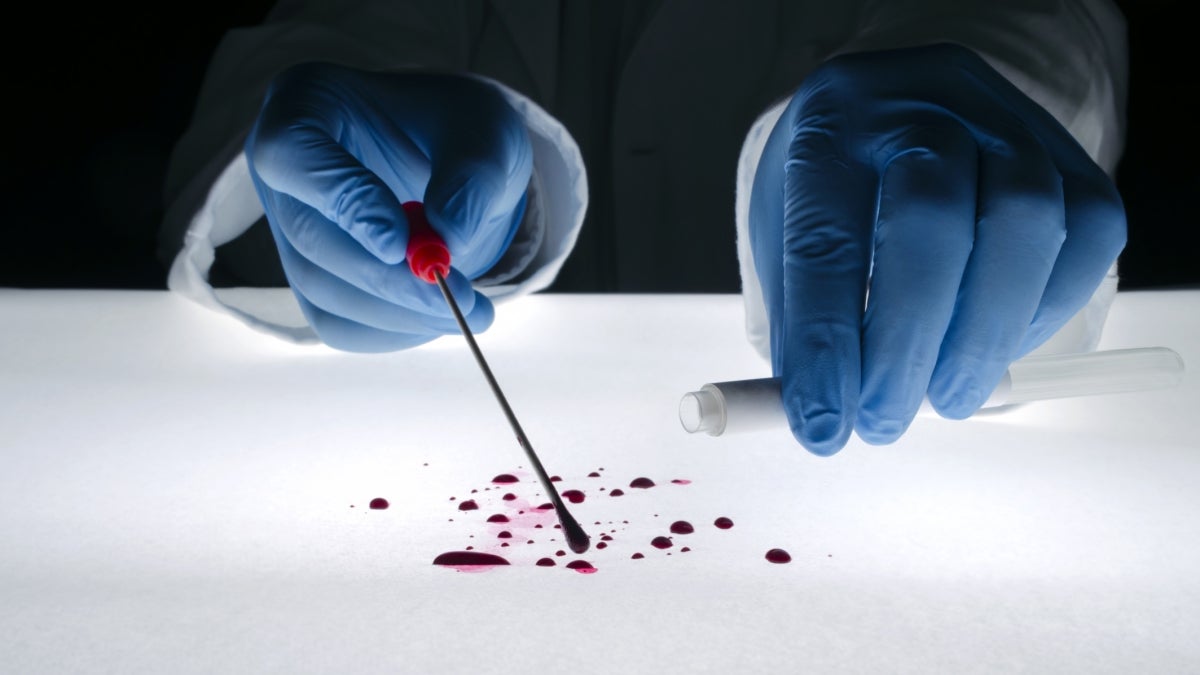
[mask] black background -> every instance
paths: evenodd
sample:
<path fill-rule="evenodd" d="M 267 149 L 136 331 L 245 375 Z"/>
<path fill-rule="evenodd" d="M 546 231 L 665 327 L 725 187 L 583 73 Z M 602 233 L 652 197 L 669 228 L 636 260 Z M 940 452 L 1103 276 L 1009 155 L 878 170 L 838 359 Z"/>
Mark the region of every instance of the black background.
<path fill-rule="evenodd" d="M 29 8 L 21 21 L 10 17 L 5 58 L 5 141 L 0 208 L 4 216 L 0 239 L 0 287 L 165 289 L 165 271 L 153 256 L 156 228 L 162 216 L 161 184 L 170 148 L 186 126 L 209 56 L 226 29 L 260 22 L 271 4 L 263 0 L 198 5 L 192 15 L 182 4 L 151 9 L 116 7 L 67 9 L 55 4 Z M 1122 2 L 1129 25 L 1131 79 L 1128 144 L 1116 176 L 1129 221 L 1129 242 L 1121 258 L 1122 290 L 1183 287 L 1200 288 L 1200 265 L 1196 260 L 1197 217 L 1192 204 L 1200 194 L 1194 99 L 1196 91 L 1194 30 L 1177 2 Z"/>

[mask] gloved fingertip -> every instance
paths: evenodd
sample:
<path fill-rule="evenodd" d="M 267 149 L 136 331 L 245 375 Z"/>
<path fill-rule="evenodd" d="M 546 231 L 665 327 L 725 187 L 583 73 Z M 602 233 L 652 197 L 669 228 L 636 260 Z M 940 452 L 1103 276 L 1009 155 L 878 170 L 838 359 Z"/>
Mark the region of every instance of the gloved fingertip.
<path fill-rule="evenodd" d="M 825 457 L 834 455 L 843 448 L 849 439 L 851 428 L 846 422 L 845 416 L 839 413 L 831 411 L 826 411 L 808 416 L 799 420 L 791 425 L 793 436 L 810 452 L 815 455 Z"/>
<path fill-rule="evenodd" d="M 495 317 L 494 306 L 490 299 L 480 293 L 476 292 L 473 311 L 466 316 L 468 325 L 471 329 L 473 333 L 481 333 L 487 330 L 493 324 Z"/>
<path fill-rule="evenodd" d="M 860 410 L 855 426 L 855 433 L 865 442 L 872 445 L 887 445 L 896 442 L 908 429 L 910 422 L 894 419 L 886 419 L 877 417 L 865 411 Z"/>
<path fill-rule="evenodd" d="M 960 420 L 968 418 L 976 412 L 987 399 L 990 392 L 984 391 L 976 374 L 963 367 L 952 367 L 943 368 L 939 366 L 931 380 L 928 395 L 930 403 L 936 412 L 944 418 Z"/>
<path fill-rule="evenodd" d="M 390 265 L 398 264 L 406 260 L 407 234 L 391 224 L 376 223 L 363 228 L 358 239 L 369 252 L 381 261 Z"/>

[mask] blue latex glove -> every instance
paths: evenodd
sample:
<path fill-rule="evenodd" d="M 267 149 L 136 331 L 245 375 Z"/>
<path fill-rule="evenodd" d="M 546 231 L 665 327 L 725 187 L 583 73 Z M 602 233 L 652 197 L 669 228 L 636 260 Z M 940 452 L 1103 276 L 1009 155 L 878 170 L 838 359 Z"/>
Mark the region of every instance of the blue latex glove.
<path fill-rule="evenodd" d="M 483 82 L 460 76 L 420 73 L 372 73 L 326 64 L 303 64 L 281 73 L 271 82 L 260 114 L 244 146 L 251 174 L 271 228 L 288 281 L 311 326 L 324 343 L 345 351 L 378 352 L 405 349 L 460 330 L 437 287 L 414 277 L 404 262 L 409 225 L 400 204 L 409 200 L 423 201 L 430 224 L 448 244 L 453 268 L 446 281 L 473 331 L 485 331 L 494 317 L 491 301 L 473 289 L 470 281 L 488 270 L 506 250 L 523 216 L 526 190 L 532 171 L 532 150 L 522 120 L 496 89 Z"/>
<path fill-rule="evenodd" d="M 1011 362 L 1039 346 L 1085 305 L 1126 243 L 1124 208 L 1113 183 L 1059 123 L 972 52 L 954 44 L 923 47 L 848 55 L 830 60 L 805 80 L 770 136 L 753 186 L 749 224 L 754 257 L 769 317 L 773 370 L 782 381 L 784 403 L 794 437 L 815 455 L 830 455 L 843 448 L 853 430 L 869 444 L 892 443 L 905 432 L 926 395 L 939 415 L 950 418 L 970 417 L 986 400 Z"/>

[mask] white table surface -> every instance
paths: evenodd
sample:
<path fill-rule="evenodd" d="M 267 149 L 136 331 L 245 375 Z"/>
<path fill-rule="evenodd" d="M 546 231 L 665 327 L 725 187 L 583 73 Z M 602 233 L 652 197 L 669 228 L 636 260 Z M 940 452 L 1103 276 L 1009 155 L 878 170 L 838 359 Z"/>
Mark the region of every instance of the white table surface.
<path fill-rule="evenodd" d="M 507 549 L 486 517 L 540 502 L 540 490 L 461 337 L 390 355 L 357 355 L 285 344 L 165 292 L 0 290 L 0 673 L 319 673 L 979 672 L 1200 673 L 1200 386 L 1192 373 L 1174 390 L 1042 402 L 999 416 L 957 422 L 921 417 L 898 443 L 877 448 L 855 440 L 833 458 L 812 457 L 782 431 L 721 438 L 685 434 L 675 416 L 680 395 L 706 382 L 766 376 L 767 369 L 745 342 L 738 296 L 535 296 L 501 307 L 495 326 L 478 339 L 526 431 L 562 490 L 583 489 L 588 498 L 571 509 L 594 537 L 610 533 L 608 548 L 556 558 L 552 517 L 526 514 L 506 527 L 515 535 Z M 1101 348 L 1167 346 L 1200 365 L 1200 291 L 1120 293 Z M 468 546 L 503 554 L 513 564 L 470 573 L 431 564 L 436 555 Z M 665 552 L 648 543 L 680 518 L 696 525 Z M 489 490 L 491 477 L 508 471 L 524 479 L 514 486 Z M 772 565 L 763 554 L 776 546 L 791 552 L 792 563 Z M 598 570 L 582 575 L 562 565 L 582 556 Z M 658 484 L 643 491 L 627 485 L 642 475 Z M 464 513 L 456 504 L 473 496 L 482 508 Z M 366 508 L 375 496 L 391 501 L 386 511 Z M 711 525 L 721 515 L 736 522 L 728 531 Z"/>

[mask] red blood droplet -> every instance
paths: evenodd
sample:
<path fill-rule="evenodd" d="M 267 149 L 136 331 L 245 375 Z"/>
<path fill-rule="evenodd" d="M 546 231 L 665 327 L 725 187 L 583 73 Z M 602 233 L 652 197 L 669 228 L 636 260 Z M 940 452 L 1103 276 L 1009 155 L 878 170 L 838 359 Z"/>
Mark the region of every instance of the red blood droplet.
<path fill-rule="evenodd" d="M 655 484 L 651 479 L 644 477 L 640 477 L 633 480 L 629 485 L 629 487 L 646 489 L 655 486 Z"/>
<path fill-rule="evenodd" d="M 714 522 L 715 526 L 720 529 L 728 529 L 732 528 L 734 524 L 732 520 L 726 517 L 718 517 Z"/>
<path fill-rule="evenodd" d="M 509 565 L 508 560 L 496 555 L 482 552 L 470 551 L 453 551 L 438 555 L 432 563 L 437 565 L 453 567 L 462 571 L 477 571 L 488 567 L 500 565 Z"/>
<path fill-rule="evenodd" d="M 516 499 L 517 499 L 516 495 L 511 493 L 507 493 L 501 498 L 505 501 L 512 501 Z"/>
<path fill-rule="evenodd" d="M 610 535 L 606 534 L 602 534 L 601 536 L 601 540 L 604 541 L 612 541 L 613 538 Z"/>
<path fill-rule="evenodd" d="M 488 517 L 486 522 L 499 523 L 505 523 L 511 521 L 506 515 L 502 514 L 495 514 Z"/>
<path fill-rule="evenodd" d="M 618 489 L 614 489 L 608 494 L 612 497 L 618 497 L 624 495 L 624 493 L 621 489 L 617 488 Z"/>
<path fill-rule="evenodd" d="M 512 538 L 511 532 L 507 531 L 502 531 L 497 534 L 497 538 L 506 539 Z"/>
<path fill-rule="evenodd" d="M 674 484 L 683 485 L 689 485 L 692 481 L 688 479 L 673 479 L 671 482 Z"/>
<path fill-rule="evenodd" d="M 516 483 L 520 481 L 517 477 L 510 474 L 499 474 L 492 479 L 492 482 L 498 484 L 507 484 Z"/>
<path fill-rule="evenodd" d="M 370 509 L 380 510 L 387 509 L 390 503 L 385 499 L 380 497 L 378 497 L 371 500 L 369 504 Z"/>
<path fill-rule="evenodd" d="M 476 510 L 479 508 L 477 504 L 474 500 L 465 500 L 459 504 L 458 509 L 465 511 L 472 510 Z"/>
<path fill-rule="evenodd" d="M 554 507 L 552 503 L 548 502 L 538 506 L 536 510 L 552 510 Z"/>
<path fill-rule="evenodd" d="M 631 559 L 641 559 L 645 558 L 643 554 L 639 552 L 635 552 L 635 553 L 631 555 Z"/>
<path fill-rule="evenodd" d="M 557 550 L 555 553 L 556 556 L 561 557 L 566 555 L 566 552 L 563 550 Z"/>
<path fill-rule="evenodd" d="M 566 567 L 574 570 L 580 573 L 586 574 L 590 574 L 598 571 L 590 563 L 584 560 L 576 560 L 567 564 Z"/>
<path fill-rule="evenodd" d="M 607 547 L 607 543 L 602 541 L 598 543 L 594 546 L 598 549 L 603 549 Z"/>
<path fill-rule="evenodd" d="M 765 557 L 769 562 L 782 564 L 783 563 L 787 563 L 791 561 L 791 557 L 789 553 L 782 549 L 775 548 L 770 550 L 766 553 Z"/>
<path fill-rule="evenodd" d="M 694 532 L 694 527 L 689 522 L 680 520 L 681 521 L 675 521 L 670 527 L 670 531 L 675 534 L 690 534 Z"/>
<path fill-rule="evenodd" d="M 555 475 L 550 477 L 550 481 L 553 482 L 561 482 L 562 478 L 559 475 Z"/>
<path fill-rule="evenodd" d="M 545 567 L 556 566 L 556 562 L 550 558 L 540 558 L 536 563 L 537 566 L 543 566 Z"/>
<path fill-rule="evenodd" d="M 651 545 L 659 549 L 666 549 L 672 547 L 673 543 L 670 538 L 663 536 L 659 536 L 652 539 Z"/>
<path fill-rule="evenodd" d="M 585 501 L 585 494 L 579 490 L 568 490 L 561 493 L 561 496 L 571 502 L 577 504 Z"/>
<path fill-rule="evenodd" d="M 594 471 L 590 473 L 586 476 L 594 478 L 599 477 L 600 477 L 600 473 Z"/>

